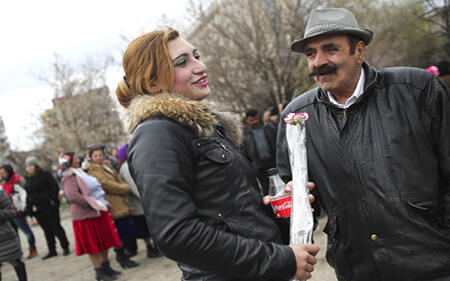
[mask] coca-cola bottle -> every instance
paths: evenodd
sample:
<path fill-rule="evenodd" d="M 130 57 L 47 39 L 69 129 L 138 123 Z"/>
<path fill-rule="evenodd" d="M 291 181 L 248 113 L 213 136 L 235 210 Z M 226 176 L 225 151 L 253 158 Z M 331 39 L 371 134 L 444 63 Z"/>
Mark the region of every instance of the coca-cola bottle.
<path fill-rule="evenodd" d="M 276 168 L 273 168 L 266 171 L 269 178 L 269 196 L 271 196 L 271 205 L 275 216 L 276 222 L 281 232 L 282 236 L 283 243 L 289 244 L 290 222 L 290 218 L 292 203 L 292 199 L 290 194 L 285 194 L 285 189 L 286 185 L 281 179 Z"/>

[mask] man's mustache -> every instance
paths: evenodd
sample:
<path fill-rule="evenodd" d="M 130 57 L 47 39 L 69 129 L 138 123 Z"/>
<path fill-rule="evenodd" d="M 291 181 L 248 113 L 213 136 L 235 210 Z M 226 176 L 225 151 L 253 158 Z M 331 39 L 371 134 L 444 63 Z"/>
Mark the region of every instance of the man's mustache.
<path fill-rule="evenodd" d="M 310 78 L 312 78 L 315 76 L 327 74 L 333 74 L 337 72 L 337 67 L 334 65 L 328 64 L 318 68 L 314 68 L 312 72 L 309 75 Z"/>

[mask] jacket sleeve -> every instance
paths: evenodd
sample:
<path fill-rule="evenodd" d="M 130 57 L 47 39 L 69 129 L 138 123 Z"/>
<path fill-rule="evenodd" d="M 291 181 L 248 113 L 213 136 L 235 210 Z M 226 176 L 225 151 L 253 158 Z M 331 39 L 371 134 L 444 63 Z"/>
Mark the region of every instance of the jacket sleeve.
<path fill-rule="evenodd" d="M 189 138 L 183 135 L 183 130 L 188 130 L 168 120 L 154 120 L 149 122 L 145 122 L 138 127 L 130 143 L 128 160 L 131 174 L 137 185 L 141 195 L 141 200 L 148 223 L 152 233 L 152 237 L 162 252 L 168 257 L 178 262 L 184 263 L 213 273 L 247 280 L 269 280 L 275 277 L 282 279 L 290 279 L 295 273 L 295 257 L 289 246 L 256 240 L 225 231 L 209 224 L 198 215 L 196 203 L 191 196 L 195 180 L 195 158 Z"/>
<path fill-rule="evenodd" d="M 15 216 L 15 212 L 13 208 L 12 204 L 8 195 L 1 189 L 0 190 L 0 222 L 2 222 L 6 221 L 10 218 L 14 217 Z"/>
<path fill-rule="evenodd" d="M 431 138 L 432 144 L 437 155 L 439 169 L 442 176 L 442 192 L 443 196 L 442 200 L 443 204 L 443 217 L 445 227 L 450 228 L 450 95 L 447 87 L 437 78 L 433 76 L 427 88 L 423 92 L 421 97 L 423 113 L 424 124 L 426 128 L 429 128 L 429 134 Z"/>
<path fill-rule="evenodd" d="M 60 190 L 58 182 L 56 180 L 50 172 L 46 171 L 44 171 L 45 178 L 48 185 L 48 188 L 50 193 L 50 197 L 54 202 L 59 203 L 59 190 Z"/>
<path fill-rule="evenodd" d="M 81 192 L 78 186 L 77 180 L 76 179 L 76 175 L 70 175 L 68 176 L 63 178 L 62 181 L 63 188 L 67 199 L 69 200 L 71 204 L 75 204 L 80 206 L 83 208 L 90 208 L 90 206 Z"/>
<path fill-rule="evenodd" d="M 130 187 L 130 194 L 137 198 L 140 198 L 140 194 L 139 193 L 136 185 L 130 174 L 127 162 L 125 161 L 122 165 L 119 171 L 119 173 L 121 177 Z"/>
<path fill-rule="evenodd" d="M 100 166 L 96 165 L 97 166 L 93 166 L 93 168 L 89 168 L 88 173 L 93 176 L 97 178 L 97 179 L 101 184 L 103 189 L 110 194 L 125 195 L 130 191 L 130 189 L 129 185 L 123 182 L 119 182 L 112 180 L 108 179 L 104 174 L 105 172 Z"/>

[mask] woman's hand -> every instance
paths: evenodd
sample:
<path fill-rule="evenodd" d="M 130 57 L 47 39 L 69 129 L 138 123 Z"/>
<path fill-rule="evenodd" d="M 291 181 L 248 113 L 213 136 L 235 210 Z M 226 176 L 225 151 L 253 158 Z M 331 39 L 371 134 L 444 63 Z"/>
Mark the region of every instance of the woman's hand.
<path fill-rule="evenodd" d="M 293 182 L 291 181 L 287 183 L 287 184 L 284 191 L 287 194 L 291 194 L 293 186 Z M 264 205 L 268 205 L 275 197 L 276 196 L 265 196 L 263 199 L 263 203 Z M 310 191 L 314 189 L 315 185 L 313 182 L 309 182 L 308 181 L 307 186 Z M 315 198 L 314 197 L 312 194 L 309 194 L 308 197 L 310 201 L 310 203 L 313 203 Z M 314 213 L 314 208 L 313 211 Z"/>
<path fill-rule="evenodd" d="M 300 245 L 290 245 L 290 246 L 294 253 L 296 261 L 297 269 L 296 273 L 294 277 L 302 280 L 306 280 L 312 277 L 311 273 L 314 271 L 314 266 L 317 262 L 316 255 L 320 249 L 317 245 L 311 244 L 302 244 Z"/>

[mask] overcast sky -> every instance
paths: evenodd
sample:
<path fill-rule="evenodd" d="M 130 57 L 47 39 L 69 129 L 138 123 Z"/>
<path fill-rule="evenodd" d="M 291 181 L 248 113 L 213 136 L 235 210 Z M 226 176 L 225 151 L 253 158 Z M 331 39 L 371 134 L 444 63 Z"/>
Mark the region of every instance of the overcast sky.
<path fill-rule="evenodd" d="M 187 0 L 129 0 L 125 1 L 107 0 L 80 0 L 76 1 L 64 0 L 26 0 L 13 0 L 0 3 L 0 33 L 1 37 L 0 52 L 0 115 L 3 119 L 9 143 L 13 149 L 23 150 L 32 148 L 32 135 L 39 124 L 37 118 L 44 110 L 52 107 L 51 100 L 54 94 L 49 87 L 36 79 L 34 73 L 48 72 L 53 59 L 53 54 L 58 54 L 65 60 L 75 65 L 80 64 L 85 60 L 86 56 L 107 53 L 114 54 L 118 59 L 126 44 L 120 35 L 131 39 L 143 32 L 152 30 L 163 15 L 177 21 L 186 21 Z M 121 75 L 121 69 L 111 70 L 108 79 L 110 86 L 114 87 Z"/>

